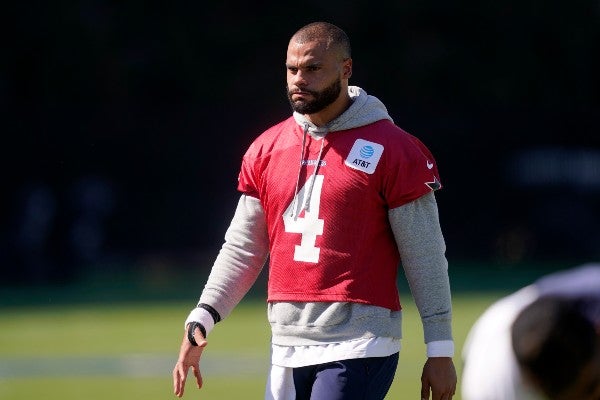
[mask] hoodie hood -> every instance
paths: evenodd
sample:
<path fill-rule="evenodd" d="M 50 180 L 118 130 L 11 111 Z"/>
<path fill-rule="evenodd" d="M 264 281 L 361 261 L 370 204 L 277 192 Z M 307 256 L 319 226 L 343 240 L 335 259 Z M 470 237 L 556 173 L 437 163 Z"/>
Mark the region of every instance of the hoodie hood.
<path fill-rule="evenodd" d="M 348 93 L 352 102 L 349 108 L 339 116 L 324 126 L 318 127 L 311 122 L 302 114 L 295 112 L 293 114 L 296 123 L 302 127 L 303 131 L 298 174 L 290 214 L 283 217 L 286 218 L 296 219 L 301 212 L 305 210 L 309 210 L 313 189 L 322 157 L 324 146 L 324 138 L 328 132 L 341 131 L 368 125 L 377 121 L 385 119 L 393 121 L 383 103 L 375 97 L 367 94 L 364 90 L 356 86 L 348 86 Z M 300 193 L 300 183 L 301 171 L 303 167 L 306 138 L 308 134 L 315 138 L 320 139 L 321 143 L 319 153 L 312 174 L 306 184 L 306 190 Z"/>
<path fill-rule="evenodd" d="M 312 123 L 302 114 L 295 112 L 293 114 L 295 121 L 312 136 L 323 137 L 329 132 L 352 129 L 370 124 L 380 120 L 386 119 L 393 122 L 384 104 L 374 96 L 368 94 L 362 88 L 355 86 L 348 86 L 348 93 L 352 102 L 349 108 L 339 116 L 324 126 L 318 127 Z"/>

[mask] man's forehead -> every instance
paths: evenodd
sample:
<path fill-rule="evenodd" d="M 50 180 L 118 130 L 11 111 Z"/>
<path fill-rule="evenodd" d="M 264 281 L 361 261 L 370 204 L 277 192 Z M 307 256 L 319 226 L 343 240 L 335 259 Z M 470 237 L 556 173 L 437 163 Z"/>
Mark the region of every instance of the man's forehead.
<path fill-rule="evenodd" d="M 328 51 L 327 44 L 324 42 L 316 41 L 300 43 L 302 42 L 291 41 L 288 47 L 287 54 L 287 61 L 292 61 L 297 62 L 301 60 L 303 62 L 313 62 L 322 60 L 333 55 L 331 51 Z"/>

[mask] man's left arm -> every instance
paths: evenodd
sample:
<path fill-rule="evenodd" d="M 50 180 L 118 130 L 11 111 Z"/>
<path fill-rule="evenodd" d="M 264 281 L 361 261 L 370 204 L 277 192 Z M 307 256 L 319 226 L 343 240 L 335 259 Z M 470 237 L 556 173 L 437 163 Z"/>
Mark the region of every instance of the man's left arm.
<path fill-rule="evenodd" d="M 457 378 L 454 365 L 452 361 L 454 354 L 454 345 L 451 326 L 452 310 L 450 288 L 448 273 L 448 265 L 445 255 L 446 248 L 439 221 L 438 211 L 434 193 L 431 192 L 413 201 L 389 211 L 389 219 L 400 254 L 403 267 L 414 299 L 422 320 L 428 359 L 423 369 L 421 398 L 428 399 L 430 391 L 434 400 L 449 399 L 455 394 Z"/>

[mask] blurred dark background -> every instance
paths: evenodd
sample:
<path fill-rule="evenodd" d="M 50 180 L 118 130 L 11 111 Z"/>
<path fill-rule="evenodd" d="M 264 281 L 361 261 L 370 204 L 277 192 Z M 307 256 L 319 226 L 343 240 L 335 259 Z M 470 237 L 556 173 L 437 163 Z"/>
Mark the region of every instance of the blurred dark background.
<path fill-rule="evenodd" d="M 236 183 L 241 157 L 255 135 L 291 114 L 285 96 L 285 50 L 290 36 L 302 25 L 317 20 L 331 21 L 346 30 L 353 44 L 354 74 L 351 83 L 382 99 L 397 124 L 423 140 L 436 156 L 445 188 L 437 194 L 450 263 L 470 261 L 507 267 L 529 264 L 571 263 L 600 259 L 600 0 L 548 1 L 402 1 L 208 2 L 79 1 L 19 2 L 4 6 L 5 34 L 0 67 L 2 194 L 0 198 L 0 286 L 74 282 L 94 274 L 109 273 L 113 280 L 125 273 L 165 282 L 191 271 L 208 270 L 221 244 L 238 198 Z"/>

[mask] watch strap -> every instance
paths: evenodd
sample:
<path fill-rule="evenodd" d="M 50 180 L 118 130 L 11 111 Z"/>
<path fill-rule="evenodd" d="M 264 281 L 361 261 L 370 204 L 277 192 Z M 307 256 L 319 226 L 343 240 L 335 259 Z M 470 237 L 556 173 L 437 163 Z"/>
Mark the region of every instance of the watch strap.
<path fill-rule="evenodd" d="M 198 344 L 196 340 L 195 341 L 194 333 L 197 327 L 200 331 L 205 339 L 206 337 L 206 330 L 204 326 L 199 322 L 195 321 L 191 321 L 188 327 L 187 334 L 188 341 L 190 342 L 192 346 L 198 346 Z"/>

